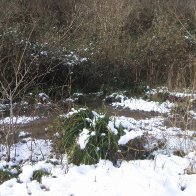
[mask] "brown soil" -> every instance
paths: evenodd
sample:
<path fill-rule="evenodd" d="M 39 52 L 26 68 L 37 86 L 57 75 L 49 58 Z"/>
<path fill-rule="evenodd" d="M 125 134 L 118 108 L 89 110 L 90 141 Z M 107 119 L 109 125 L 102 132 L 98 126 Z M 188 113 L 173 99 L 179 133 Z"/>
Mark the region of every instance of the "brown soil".
<path fill-rule="evenodd" d="M 157 116 L 164 115 L 157 112 L 152 112 L 154 111 L 148 112 L 135 110 L 131 110 L 124 108 L 126 109 L 119 107 L 117 108 L 113 107 L 110 105 L 103 104 L 103 102 L 99 100 L 100 101 L 93 102 L 95 101 L 91 102 L 85 105 L 92 109 L 96 111 L 98 110 L 98 111 L 102 109 L 100 108 L 106 108 L 106 110 L 110 116 L 123 116 L 133 118 L 137 120 L 145 119 L 148 118 L 152 118 Z M 81 107 L 84 105 L 77 105 Z"/>
<path fill-rule="evenodd" d="M 27 110 L 20 110 L 20 112 L 18 112 L 16 111 L 14 115 L 19 116 L 36 116 L 40 117 L 40 118 L 31 122 L 27 124 L 17 125 L 15 126 L 16 134 L 22 131 L 27 132 L 29 132 L 33 138 L 46 139 L 52 139 L 54 136 L 54 131 L 48 128 L 53 125 L 54 121 L 57 116 L 61 114 L 66 113 L 67 109 L 68 108 L 62 105 L 43 105 L 45 104 L 41 105 L 37 108 L 36 107 L 32 108 L 30 108 Z M 6 117 L 10 115 L 4 113 L 2 117 Z M 20 138 L 16 138 L 16 141 L 20 140 L 18 139 Z M 0 128 L 4 126 L 2 125 L 0 125 Z M 4 134 L 2 134 L 2 137 L 6 135 Z"/>
<path fill-rule="evenodd" d="M 48 106 L 46 105 L 42 105 L 38 108 L 36 109 L 32 109 L 21 111 L 23 112 L 18 113 L 18 115 L 32 116 L 40 116 L 40 118 L 39 119 L 27 124 L 20 126 L 20 124 L 17 128 L 16 126 L 17 132 L 24 131 L 30 132 L 32 137 L 34 138 L 47 139 L 53 139 L 54 137 L 55 130 L 49 129 L 47 128 L 52 126 L 56 117 L 61 114 L 66 113 L 67 109 L 67 107 L 63 105 L 52 105 Z M 122 116 L 134 118 L 134 119 L 139 120 L 148 118 L 152 118 L 158 116 L 163 116 L 165 119 L 165 126 L 170 127 L 175 126 L 184 129 L 196 130 L 196 118 L 195 120 L 191 120 L 187 123 L 185 123 L 186 121 L 182 118 L 170 118 L 157 112 L 132 111 L 128 109 L 119 108 L 115 108 L 109 105 L 106 105 L 106 110 L 110 116 Z M 88 107 L 94 110 L 99 111 L 101 107 L 102 102 L 89 102 Z M 83 107 L 80 104 L 79 107 Z"/>
<path fill-rule="evenodd" d="M 21 126 L 19 131 L 18 129 L 18 132 L 23 131 L 25 132 L 26 131 L 30 133 L 31 133 L 31 137 L 33 138 L 46 139 L 52 139 L 54 134 L 54 132 L 51 132 L 53 131 L 48 128 L 51 126 L 52 126 L 55 118 L 55 116 L 51 117 L 45 118 L 41 118 L 32 122 L 22 126 L 22 128 Z"/>
<path fill-rule="evenodd" d="M 143 111 L 133 110 L 132 111 L 128 109 L 119 108 L 115 108 L 111 106 L 109 106 L 107 107 L 109 115 L 116 116 L 123 116 L 133 118 L 137 120 L 145 119 L 148 118 L 152 118 L 158 116 L 162 115 L 161 114 L 157 112 L 147 112 Z"/>

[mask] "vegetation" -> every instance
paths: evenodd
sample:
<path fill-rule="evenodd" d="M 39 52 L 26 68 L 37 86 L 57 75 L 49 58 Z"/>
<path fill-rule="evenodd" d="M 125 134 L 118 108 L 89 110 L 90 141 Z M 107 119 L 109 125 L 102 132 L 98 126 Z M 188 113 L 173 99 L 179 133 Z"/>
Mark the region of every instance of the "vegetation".
<path fill-rule="evenodd" d="M 45 74 L 38 78 L 25 90 L 34 89 L 36 85 L 45 89 L 49 88 L 52 96 L 67 96 L 65 92 L 60 95 L 55 95 L 56 89 L 60 89 L 67 86 L 70 81 L 68 75 L 73 72 L 71 81 L 74 88 L 81 89 L 87 91 L 96 91 L 101 89 L 126 87 L 133 88 L 137 87 L 143 84 L 154 86 L 161 84 L 165 84 L 170 88 L 193 87 L 195 83 L 196 74 L 196 58 L 195 54 L 196 48 L 196 5 L 194 0 L 165 0 L 161 1 L 149 0 L 107 0 L 90 0 L 84 1 L 62 0 L 58 1 L 48 0 L 47 3 L 43 0 L 36 1 L 16 0 L 11 1 L 1 1 L 0 5 L 0 66 L 1 72 L 11 80 L 13 72 L 11 66 L 20 64 L 24 71 L 27 64 L 31 64 L 31 70 L 36 70 L 37 72 L 27 76 L 31 78 L 38 72 Z M 80 61 L 80 58 L 86 57 L 86 61 Z M 5 65 L 9 68 L 3 73 Z M 22 83 L 20 89 L 25 85 Z"/>
<path fill-rule="evenodd" d="M 174 160 L 181 160 L 169 155 L 185 157 L 187 164 L 180 174 L 196 174 L 195 158 L 196 124 L 196 11 L 196 0 L 46 0 L 1 0 L 0 5 L 0 147 L 0 185 L 11 179 L 12 183 L 6 187 L 15 190 L 15 186 L 21 184 L 29 195 L 38 190 L 50 191 L 49 187 L 42 184 L 43 175 L 61 179 L 65 173 L 74 174 L 86 168 L 71 168 L 69 162 L 76 165 L 87 164 L 98 164 L 94 167 L 106 167 L 97 163 L 102 159 L 111 161 L 115 166 L 120 167 L 121 162 L 140 159 L 154 159 L 153 165 L 154 169 L 163 161 L 161 168 L 170 171 L 165 165 L 168 156 L 172 164 Z M 112 117 L 106 112 L 97 113 L 90 109 L 102 105 L 104 100 L 105 108 Z M 181 179 L 176 187 L 184 191 L 187 187 Z M 44 159 L 40 169 L 35 170 L 34 163 L 40 168 L 36 163 Z M 78 104 L 90 106 L 75 110 Z M 56 172 L 49 172 L 48 166 L 52 169 L 53 164 Z M 126 164 L 122 165 L 122 171 L 127 168 Z M 95 174 L 94 182 L 98 182 Z M 37 142 L 36 138 L 43 139 Z M 46 168 L 41 167 L 48 163 Z"/>
<path fill-rule="evenodd" d="M 196 84 L 196 0 L 164 0 L 160 1 L 152 0 L 60 0 L 37 0 L 33 1 L 23 0 L 14 0 L 10 1 L 2 0 L 0 4 L 0 103 L 7 102 L 9 111 L 10 121 L 9 126 L 4 126 L 5 140 L 8 162 L 10 158 L 10 147 L 16 140 L 16 129 L 13 122 L 15 102 L 24 103 L 27 99 L 30 104 L 35 104 L 40 98 L 36 96 L 41 89 L 50 97 L 50 101 L 70 98 L 72 90 L 88 92 L 102 91 L 106 94 L 111 91 L 127 89 L 131 92 L 143 92 L 146 86 L 154 87 L 165 84 L 169 89 L 187 88 L 195 90 Z M 107 158 L 113 161 L 116 159 L 116 153 L 118 149 L 116 141 L 120 135 L 111 133 L 107 127 L 109 120 L 107 116 L 96 119 L 91 111 L 86 110 L 72 115 L 73 119 L 67 118 L 58 120 L 61 137 L 56 145 L 58 150 L 63 151 L 67 150 L 71 160 L 77 164 L 81 162 L 90 163 L 96 162 L 101 158 Z M 84 129 L 96 134 L 90 136 L 84 153 L 77 144 L 76 140 Z M 181 113 L 188 119 L 187 108 L 195 107 L 195 102 L 179 105 L 172 112 L 176 114 Z M 164 101 L 170 98 L 167 92 L 161 92 L 150 99 Z M 94 125 L 85 119 L 95 120 Z M 113 98 L 109 97 L 106 101 L 111 102 Z M 75 153 L 82 156 L 76 157 Z M 95 142 L 100 149 L 98 151 Z"/>
<path fill-rule="evenodd" d="M 43 176 L 47 176 L 50 174 L 48 172 L 42 169 L 38 170 L 35 170 L 33 173 L 32 180 L 35 180 L 39 182 L 40 183 L 41 183 L 42 177 Z"/>
<path fill-rule="evenodd" d="M 21 172 L 20 166 L 18 165 L 14 165 L 16 166 L 13 166 L 9 168 L 6 166 L 5 167 L 0 169 L 0 184 L 1 184 L 6 181 L 12 178 L 18 178 L 18 176 Z"/>
<path fill-rule="evenodd" d="M 63 153 L 67 153 L 70 161 L 75 164 L 79 165 L 80 163 L 89 164 L 97 163 L 101 159 L 107 159 L 112 161 L 116 161 L 118 147 L 117 138 L 120 137 L 116 135 L 108 128 L 109 117 L 105 116 L 106 115 L 100 116 L 96 114 L 92 114 L 94 113 L 88 109 L 82 109 L 70 116 L 72 117 L 61 118 L 57 119 L 58 123 L 56 129 L 60 134 L 56 141 L 55 147 L 58 152 Z M 82 142 L 87 145 L 81 146 L 79 141 L 83 133 L 84 135 L 86 130 L 86 139 Z"/>
<path fill-rule="evenodd" d="M 10 172 L 6 171 L 4 171 L 0 170 L 0 184 L 1 184 L 6 181 L 10 179 L 12 175 Z"/>
<path fill-rule="evenodd" d="M 118 142 L 121 136 L 125 135 L 124 127 L 120 123 L 119 127 L 115 125 L 115 121 L 111 120 L 107 115 L 98 114 L 86 108 L 75 111 L 66 117 L 62 117 L 58 118 L 53 129 L 55 129 L 59 134 L 55 142 L 54 147 L 57 153 L 63 154 L 67 154 L 70 162 L 77 165 L 84 164 L 94 164 L 98 163 L 100 159 L 104 159 L 109 160 L 116 164 L 119 159 L 126 160 L 131 160 L 148 158 L 155 149 L 156 148 L 148 149 L 144 147 L 149 143 L 149 138 L 147 134 L 140 136 L 138 136 L 127 143 L 121 146 Z M 161 144 L 155 147 L 157 148 L 161 147 Z"/>

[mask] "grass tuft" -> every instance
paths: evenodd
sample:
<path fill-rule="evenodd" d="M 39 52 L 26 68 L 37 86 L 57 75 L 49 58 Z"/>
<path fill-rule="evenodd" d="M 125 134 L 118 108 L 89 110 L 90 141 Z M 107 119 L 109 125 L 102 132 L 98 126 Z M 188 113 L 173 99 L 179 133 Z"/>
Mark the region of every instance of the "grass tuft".
<path fill-rule="evenodd" d="M 33 172 L 32 180 L 35 180 L 39 182 L 40 184 L 43 176 L 48 176 L 49 174 L 46 170 L 40 169 L 41 170 L 37 170 Z"/>
<path fill-rule="evenodd" d="M 70 161 L 76 165 L 83 164 L 92 164 L 96 163 L 101 159 L 107 159 L 115 163 L 117 157 L 118 145 L 117 141 L 118 141 L 120 135 L 115 135 L 112 131 L 108 126 L 109 121 L 109 117 L 106 115 L 100 115 L 88 109 L 83 109 L 85 110 L 80 110 L 76 113 L 72 114 L 70 117 L 62 118 L 62 117 L 57 119 L 57 128 L 60 135 L 60 139 L 58 138 L 55 143 L 55 148 L 58 152 L 63 153 L 67 153 Z M 83 136 L 86 130 L 86 138 L 83 142 L 85 145 L 81 148 L 80 141 Z"/>

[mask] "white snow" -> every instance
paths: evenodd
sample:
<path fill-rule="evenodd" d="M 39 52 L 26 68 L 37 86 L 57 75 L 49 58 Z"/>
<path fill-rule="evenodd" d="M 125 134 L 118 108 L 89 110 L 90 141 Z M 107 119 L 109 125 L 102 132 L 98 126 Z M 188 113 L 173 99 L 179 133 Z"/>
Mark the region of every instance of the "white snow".
<path fill-rule="evenodd" d="M 78 110 L 73 108 L 70 109 L 72 110 L 68 113 L 63 115 L 60 115 L 60 117 L 64 117 L 68 118 L 72 116 L 72 115 L 77 113 L 81 111 L 85 111 L 87 109 L 85 108 L 79 108 Z"/>
<path fill-rule="evenodd" d="M 196 181 L 196 175 L 187 175 L 184 171 L 189 166 L 189 162 L 188 158 L 183 158 L 175 156 L 158 155 L 154 160 L 146 160 L 128 161 L 130 162 L 123 161 L 119 168 L 113 166 L 111 162 L 102 160 L 96 165 L 83 165 L 79 166 L 69 165 L 67 173 L 60 165 L 55 166 L 48 163 L 41 162 L 34 165 L 24 165 L 22 168 L 22 172 L 19 176 L 20 182 L 19 184 L 16 179 L 12 179 L 0 185 L 0 190 L 1 196 L 9 195 L 10 196 L 18 196 L 16 195 L 26 196 L 30 193 L 36 196 L 46 195 L 47 196 L 58 196 L 73 195 L 86 196 L 90 195 L 95 196 L 100 196 L 105 195 L 112 196 L 116 195 L 121 196 L 132 195 L 167 196 L 194 196 L 196 193 L 195 185 Z M 42 185 L 35 181 L 30 180 L 34 171 L 40 168 L 46 168 L 52 175 L 42 177 Z M 40 187 L 45 187 L 44 189 Z"/>
<path fill-rule="evenodd" d="M 106 99 L 109 98 L 114 98 L 116 100 L 120 100 L 122 103 L 123 101 L 128 99 L 128 97 L 124 95 L 126 92 L 126 91 L 121 92 L 120 90 L 120 92 L 116 92 L 111 94 L 112 95 L 107 96 Z"/>
<path fill-rule="evenodd" d="M 89 130 L 84 128 L 83 130 L 79 135 L 78 141 L 77 142 L 80 147 L 80 149 L 85 149 L 86 145 L 88 142 L 90 136 L 89 132 L 91 132 Z"/>
<path fill-rule="evenodd" d="M 183 92 L 173 91 L 168 91 L 170 90 L 166 87 L 163 86 L 159 87 L 155 89 L 150 89 L 148 86 L 147 89 L 148 89 L 146 93 L 147 94 L 153 94 L 162 93 L 166 93 L 170 95 L 174 95 L 173 96 L 181 98 L 186 97 L 190 97 L 194 99 L 196 99 L 196 93 L 190 90 L 188 91 L 187 89 L 183 89 Z"/>
<path fill-rule="evenodd" d="M 0 170 L 6 170 L 6 168 L 13 173 L 18 173 L 14 166 L 20 163 L 21 171 L 17 179 L 13 178 L 5 182 L 0 185 L 0 196 L 26 196 L 30 195 L 35 196 L 106 196 L 127 196 L 131 195 L 146 196 L 196 196 L 196 142 L 195 138 L 196 130 L 183 130 L 178 127 L 166 127 L 164 124 L 164 117 L 157 117 L 138 120 L 121 116 L 114 116 L 109 119 L 108 128 L 113 134 L 118 134 L 118 127 L 121 126 L 123 131 L 118 142 L 120 146 L 125 145 L 131 140 L 144 135 L 147 137 L 145 147 L 151 149 L 155 146 L 158 148 L 153 152 L 154 160 L 135 160 L 127 161 L 119 160 L 115 167 L 109 160 L 102 160 L 98 163 L 93 165 L 83 165 L 77 166 L 70 163 L 69 165 L 66 155 L 62 156 L 62 161 L 54 158 L 50 158 L 52 154 L 52 142 L 48 140 L 38 140 L 30 138 L 23 139 L 22 142 L 13 145 L 11 149 L 11 162 L 5 162 L 6 152 L 6 148 L 4 144 L 0 144 Z M 112 104 L 117 107 L 130 108 L 131 110 L 154 111 L 161 113 L 169 113 L 173 104 L 168 102 L 160 104 L 156 102 L 145 101 L 141 99 L 124 99 L 121 97 L 120 101 Z M 79 138 L 77 138 L 77 143 L 81 149 L 85 149 L 90 137 L 94 136 L 97 132 L 83 128 L 80 132 Z M 32 179 L 33 172 L 37 170 L 42 170 L 47 171 L 50 175 L 42 177 L 41 183 Z M 95 125 L 96 120 L 105 117 L 93 111 L 94 119 L 85 118 L 92 125 Z M 39 117 L 24 117 L 16 117 L 20 120 L 15 122 L 23 124 Z M 72 111 L 64 117 L 69 117 L 81 110 L 86 110 L 85 107 L 77 110 L 72 109 Z M 187 155 L 183 157 L 173 155 L 173 151 L 182 151 Z M 0 120 L 0 124 L 7 124 L 11 121 L 8 117 Z M 159 148 L 158 141 L 163 142 L 163 146 Z M 25 135 L 24 131 L 18 135 Z"/>
<path fill-rule="evenodd" d="M 19 137 L 27 137 L 31 135 L 32 134 L 26 131 L 21 131 L 18 136 Z"/>
<path fill-rule="evenodd" d="M 14 158 L 17 162 L 29 160 L 33 161 L 37 161 L 46 159 L 50 154 L 51 148 L 51 142 L 48 140 L 35 140 L 31 138 L 27 138 L 22 141 L 24 142 L 20 142 L 16 144 L 11 147 L 11 159 L 13 159 Z M 6 154 L 6 148 L 4 145 L 0 144 L 0 160 L 4 158 Z"/>
<path fill-rule="evenodd" d="M 118 142 L 119 145 L 125 145 L 126 144 L 131 140 L 136 139 L 134 138 L 139 137 L 143 135 L 143 131 L 132 131 L 130 132 L 126 132 L 126 134 L 120 137 L 119 141 Z"/>
<path fill-rule="evenodd" d="M 164 119 L 161 117 L 152 118 L 141 120 L 136 120 L 133 118 L 131 118 L 122 116 L 120 117 L 112 117 L 114 122 L 115 122 L 115 126 L 119 127 L 121 124 L 125 129 L 130 130 L 131 130 L 139 128 L 151 131 L 156 128 L 159 127 L 163 127 L 163 125 Z"/>
<path fill-rule="evenodd" d="M 118 132 L 116 128 L 113 126 L 115 125 L 114 122 L 110 121 L 109 121 L 108 125 L 108 129 L 111 130 L 112 133 L 116 135 L 118 134 Z"/>
<path fill-rule="evenodd" d="M 38 119 L 40 118 L 36 116 L 33 117 L 19 116 L 16 117 L 15 115 L 13 118 L 13 124 L 26 124 Z M 7 118 L 4 118 L 0 120 L 0 124 L 10 124 L 11 122 L 11 118 L 9 117 L 5 117 Z"/>
<path fill-rule="evenodd" d="M 152 118 L 143 120 L 136 120 L 132 118 L 129 118 L 121 116 L 122 117 L 113 117 L 114 123 L 115 121 L 115 126 L 118 127 L 121 125 L 124 129 L 125 134 L 122 136 L 118 142 L 119 145 L 124 145 L 130 141 L 130 140 L 143 135 L 143 134 L 147 134 L 149 139 L 147 149 L 151 146 L 157 145 L 157 140 L 162 141 L 166 144 L 165 145 L 164 151 L 169 154 L 174 151 L 179 150 L 181 150 L 187 153 L 190 151 L 195 150 L 196 146 L 196 140 L 191 139 L 195 133 L 196 135 L 196 131 L 192 130 L 188 130 L 184 131 L 179 128 L 175 127 L 172 127 L 168 128 L 164 126 L 164 119 L 161 117 Z"/>
<path fill-rule="evenodd" d="M 195 118 L 196 120 L 196 112 L 192 110 L 189 111 L 189 112 L 194 120 Z"/>
<path fill-rule="evenodd" d="M 161 103 L 152 101 L 146 101 L 142 99 L 138 99 L 130 98 L 132 99 L 122 100 L 120 101 L 122 102 L 116 102 L 112 103 L 112 106 L 117 107 L 129 108 L 131 110 L 137 110 L 150 112 L 152 111 L 162 113 L 169 113 L 171 109 L 174 105 L 174 104 L 169 102 L 169 101 Z"/>
<path fill-rule="evenodd" d="M 38 97 L 42 98 L 43 101 L 49 100 L 49 96 L 47 94 L 43 93 L 39 93 L 38 96 Z"/>

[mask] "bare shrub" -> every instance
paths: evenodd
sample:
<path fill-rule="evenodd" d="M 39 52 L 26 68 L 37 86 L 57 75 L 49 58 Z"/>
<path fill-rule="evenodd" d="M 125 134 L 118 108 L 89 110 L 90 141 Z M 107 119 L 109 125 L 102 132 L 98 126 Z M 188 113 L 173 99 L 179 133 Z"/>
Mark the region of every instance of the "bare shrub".
<path fill-rule="evenodd" d="M 196 47 L 195 40 L 195 27 L 196 21 L 195 12 L 196 6 L 194 0 L 178 1 L 128 0 L 119 1 L 115 0 L 79 0 L 75 1 L 67 0 L 53 1 L 55 0 L 23 1 L 16 0 L 12 1 L 2 1 L 1 10 L 0 8 L 2 29 L 8 28 L 27 36 L 34 27 L 29 41 L 38 42 L 42 44 L 46 43 L 52 54 L 56 59 L 53 63 L 62 63 L 65 53 L 73 51 L 82 56 L 87 57 L 88 61 L 80 64 L 74 71 L 72 80 L 76 88 L 79 87 L 83 89 L 93 91 L 98 90 L 102 87 L 107 88 L 111 85 L 118 88 L 139 86 L 144 83 L 153 86 L 163 84 L 168 85 L 170 89 L 177 88 L 188 87 L 192 85 L 195 80 L 196 75 L 195 54 Z M 56 85 L 64 85 L 63 81 L 66 74 L 61 74 L 63 69 L 62 66 L 58 71 L 60 83 L 56 80 Z"/>

